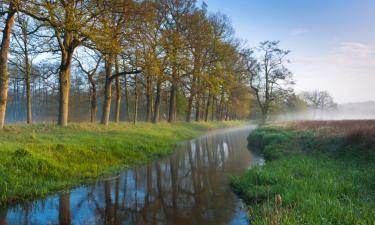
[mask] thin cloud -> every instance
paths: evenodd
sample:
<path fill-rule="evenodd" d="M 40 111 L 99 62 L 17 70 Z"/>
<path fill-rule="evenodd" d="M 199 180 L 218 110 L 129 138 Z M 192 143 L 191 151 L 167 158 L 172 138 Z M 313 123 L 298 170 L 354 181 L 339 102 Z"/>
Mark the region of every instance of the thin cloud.
<path fill-rule="evenodd" d="M 308 33 L 309 31 L 308 29 L 304 28 L 295 28 L 291 30 L 289 34 L 292 36 L 296 36 Z"/>
<path fill-rule="evenodd" d="M 339 47 L 336 48 L 328 57 L 330 60 L 339 64 L 342 65 L 360 66 L 371 65 L 371 66 L 375 65 L 375 58 L 374 49 L 370 46 L 362 43 L 356 42 L 342 42 Z"/>
<path fill-rule="evenodd" d="M 342 42 L 325 54 L 318 57 L 300 58 L 296 59 L 294 62 L 299 64 L 322 65 L 329 65 L 333 67 L 343 66 L 344 67 L 356 67 L 371 66 L 375 66 L 375 52 L 374 48 L 368 45 L 362 43 L 356 42 Z"/>
<path fill-rule="evenodd" d="M 321 89 L 329 90 L 338 102 L 359 101 L 374 99 L 373 83 L 375 83 L 375 78 L 374 74 L 375 68 L 375 51 L 372 46 L 358 42 L 343 42 L 339 43 L 325 54 L 323 54 L 317 57 L 303 58 L 293 61 L 292 65 L 297 83 L 296 89 L 300 90 Z"/>

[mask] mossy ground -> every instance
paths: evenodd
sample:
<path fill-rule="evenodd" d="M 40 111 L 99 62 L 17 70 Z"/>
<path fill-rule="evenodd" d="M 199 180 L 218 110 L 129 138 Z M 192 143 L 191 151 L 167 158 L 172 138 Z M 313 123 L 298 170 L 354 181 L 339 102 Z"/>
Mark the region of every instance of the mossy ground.
<path fill-rule="evenodd" d="M 177 143 L 195 137 L 208 130 L 244 124 L 244 122 L 236 121 L 226 122 L 190 123 L 179 123 L 171 124 L 163 123 L 156 125 L 141 123 L 135 125 L 127 123 L 112 124 L 108 127 L 95 124 L 72 124 L 65 128 L 49 124 L 7 126 L 0 133 L 0 205 L 32 199 L 53 192 L 76 186 L 110 174 L 125 168 L 139 164 L 170 154 Z"/>
<path fill-rule="evenodd" d="M 252 224 L 325 224 L 338 224 L 343 225 L 348 224 L 375 224 L 375 153 L 374 136 L 370 135 L 346 134 L 336 134 L 328 136 L 322 136 L 320 132 L 313 130 L 297 131 L 284 127 L 266 127 L 255 130 L 248 138 L 251 149 L 257 149 L 267 159 L 264 166 L 251 169 L 241 176 L 232 178 L 231 183 L 234 190 L 245 200 L 249 207 L 249 214 Z"/>

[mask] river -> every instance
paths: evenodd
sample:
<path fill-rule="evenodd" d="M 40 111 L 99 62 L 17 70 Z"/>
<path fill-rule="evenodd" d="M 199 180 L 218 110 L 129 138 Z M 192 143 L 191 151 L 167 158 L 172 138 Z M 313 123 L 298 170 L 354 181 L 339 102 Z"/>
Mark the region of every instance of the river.
<path fill-rule="evenodd" d="M 173 225 L 244 225 L 248 223 L 245 210 L 242 203 L 230 189 L 228 185 L 228 176 L 237 175 L 252 166 L 263 163 L 262 159 L 252 154 L 247 148 L 246 138 L 251 131 L 252 127 L 234 128 L 210 132 L 203 136 L 180 144 L 173 155 L 165 159 L 152 162 L 147 165 L 127 170 L 116 176 L 109 178 L 62 193 L 53 195 L 24 204 L 13 205 L 6 209 L 2 209 L 0 213 L 0 224 L 17 225 L 37 225 L 44 224 L 79 225 L 84 224 L 91 225 L 100 224 L 115 225 L 120 224 L 139 225 L 143 224 L 158 225 L 168 224 Z"/>

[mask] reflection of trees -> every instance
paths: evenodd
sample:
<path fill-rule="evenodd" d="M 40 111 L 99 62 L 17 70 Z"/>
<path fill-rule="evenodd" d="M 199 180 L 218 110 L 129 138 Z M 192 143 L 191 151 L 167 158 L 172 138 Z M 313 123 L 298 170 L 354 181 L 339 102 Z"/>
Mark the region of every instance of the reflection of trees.
<path fill-rule="evenodd" d="M 125 224 L 221 224 L 229 220 L 232 215 L 236 203 L 232 195 L 222 191 L 222 183 L 225 179 L 225 173 L 232 171 L 242 170 L 247 167 L 249 159 L 243 156 L 243 151 L 247 152 L 246 147 L 245 139 L 238 138 L 234 135 L 224 135 L 216 138 L 216 136 L 197 139 L 186 144 L 186 151 L 178 151 L 175 156 L 166 161 L 158 162 L 143 168 L 140 168 L 129 173 L 130 177 L 122 179 L 120 185 L 126 187 L 118 193 L 113 193 L 114 196 L 123 196 L 122 205 L 117 213 L 109 215 L 117 217 L 114 221 L 129 221 Z M 131 208 L 123 207 L 126 205 Z M 128 180 L 132 181 L 127 184 Z"/>
<path fill-rule="evenodd" d="M 5 225 L 7 225 L 7 213 L 8 213 L 6 209 L 0 209 L 0 224 Z"/>
<path fill-rule="evenodd" d="M 105 216 L 104 220 L 105 224 L 109 225 L 113 224 L 111 223 L 112 217 L 112 207 L 111 190 L 111 184 L 109 180 L 108 180 L 104 182 L 104 187 L 105 205 Z"/>
<path fill-rule="evenodd" d="M 177 200 L 178 193 L 177 195 L 178 189 L 177 179 L 178 173 L 178 159 L 177 157 L 175 158 L 171 158 L 170 161 L 170 169 L 171 179 L 172 199 L 172 207 L 173 211 L 172 216 L 172 223 L 175 224 L 175 218 L 178 212 L 177 211 L 178 208 L 177 203 L 178 198 Z"/>
<path fill-rule="evenodd" d="M 230 220 L 234 212 L 236 201 L 230 191 L 224 188 L 227 181 L 227 174 L 236 174 L 247 168 L 251 157 L 246 148 L 246 134 L 240 135 L 234 133 L 204 137 L 194 140 L 181 147 L 187 150 L 178 151 L 169 159 L 154 163 L 147 166 L 127 171 L 114 179 L 104 181 L 88 188 L 83 194 L 79 195 L 73 205 L 73 209 L 70 209 L 70 194 L 62 194 L 59 199 L 59 224 L 80 224 L 79 218 L 72 218 L 71 211 L 75 212 L 81 209 L 80 213 L 86 213 L 88 217 L 95 218 L 96 223 L 109 225 L 124 224 L 222 224 Z M 4 218 L 4 214 L 0 214 L 0 219 Z"/>
<path fill-rule="evenodd" d="M 162 172 L 160 164 L 157 162 L 156 164 L 155 162 L 156 173 L 157 187 L 158 199 L 157 204 L 161 206 L 160 209 L 162 209 L 162 211 L 166 220 L 170 219 L 169 218 L 167 213 L 167 209 L 164 198 L 162 175 Z M 157 207 L 158 208 L 159 210 L 159 207 Z"/>
<path fill-rule="evenodd" d="M 59 221 L 60 225 L 69 225 L 71 224 L 71 220 L 70 203 L 70 193 L 64 193 L 60 195 L 59 200 Z"/>

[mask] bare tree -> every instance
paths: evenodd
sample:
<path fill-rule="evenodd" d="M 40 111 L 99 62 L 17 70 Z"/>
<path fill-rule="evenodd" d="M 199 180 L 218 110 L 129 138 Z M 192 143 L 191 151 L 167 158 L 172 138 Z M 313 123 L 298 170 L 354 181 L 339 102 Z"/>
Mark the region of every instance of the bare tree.
<path fill-rule="evenodd" d="M 263 124 L 266 122 L 270 109 L 271 105 L 280 98 L 284 98 L 291 93 L 290 84 L 294 84 L 292 78 L 292 74 L 284 65 L 289 61 L 285 58 L 291 51 L 281 49 L 279 46 L 279 41 L 267 41 L 261 42 L 257 50 L 260 58 L 255 57 L 252 50 L 243 51 L 242 55 L 245 59 L 246 63 L 247 71 L 250 77 L 250 86 L 254 93 L 261 111 L 261 118 L 260 123 Z"/>
<path fill-rule="evenodd" d="M 336 107 L 336 103 L 334 101 L 332 96 L 326 91 L 321 91 L 315 90 L 313 91 L 306 91 L 301 93 L 300 95 L 301 97 L 308 105 L 310 107 L 313 109 L 313 117 L 315 120 L 317 110 L 320 110 L 320 114 L 329 109 L 332 109 Z"/>
<path fill-rule="evenodd" d="M 86 69 L 82 62 L 81 63 L 80 57 L 74 57 L 77 62 L 79 67 L 86 75 L 91 87 L 90 88 L 90 119 L 91 123 L 95 123 L 96 122 L 97 112 L 97 80 L 94 76 L 96 75 L 102 59 L 97 53 L 92 54 L 94 55 L 90 55 L 92 59 L 93 62 L 94 60 L 94 65 L 95 66 L 90 69 Z"/>
<path fill-rule="evenodd" d="M 26 113 L 27 123 L 30 124 L 32 123 L 32 112 L 31 89 L 31 82 L 32 74 L 33 62 L 38 53 L 44 51 L 37 45 L 43 44 L 43 40 L 35 36 L 41 26 L 37 24 L 28 17 L 23 14 L 19 13 L 17 17 L 17 22 L 14 30 L 13 31 L 13 44 L 11 48 L 11 56 L 10 61 L 11 65 L 16 67 L 21 72 L 23 76 L 21 79 L 25 82 L 26 90 Z"/>

